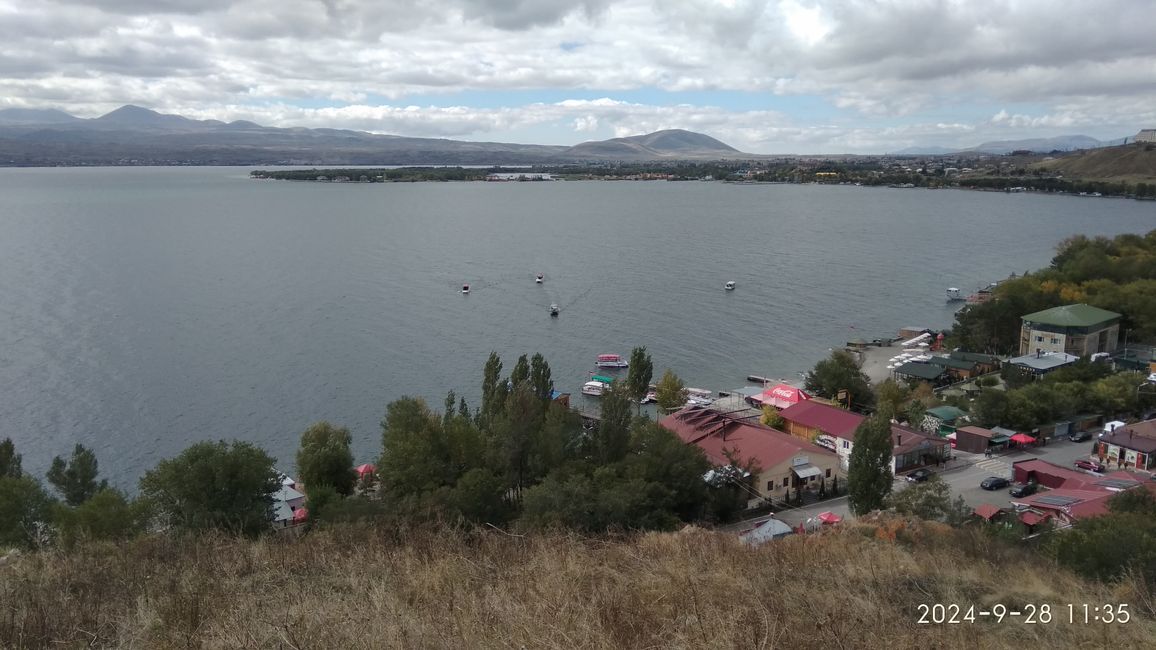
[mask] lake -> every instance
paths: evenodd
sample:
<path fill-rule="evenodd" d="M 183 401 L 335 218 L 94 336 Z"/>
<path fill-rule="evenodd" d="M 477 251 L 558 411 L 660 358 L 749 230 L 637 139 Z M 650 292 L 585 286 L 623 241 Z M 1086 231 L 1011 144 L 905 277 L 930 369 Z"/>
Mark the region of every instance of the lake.
<path fill-rule="evenodd" d="M 96 450 L 103 474 L 128 489 L 144 471 L 199 439 L 239 438 L 262 445 L 289 471 L 301 431 L 322 418 L 351 429 L 359 463 L 378 455 L 385 404 L 404 395 L 422 396 L 438 408 L 450 388 L 477 406 L 483 365 L 491 349 L 501 354 L 508 373 L 520 353 L 544 353 L 558 388 L 574 393 L 576 404 L 597 407 L 578 393 L 598 353 L 628 354 L 634 345 L 648 346 L 657 376 L 670 367 L 690 385 L 716 390 L 742 387 L 748 374 L 793 378 L 850 338 L 894 336 L 900 326 L 946 327 L 955 310 L 943 300 L 946 286 L 967 290 L 1048 264 L 1059 241 L 1072 234 L 1111 235 L 1156 229 L 1156 204 L 1119 199 L 815 185 L 745 185 L 703 182 L 614 182 L 323 184 L 249 180 L 249 168 L 0 169 L 0 436 L 13 438 L 28 470 L 42 475 L 54 455 L 67 455 L 77 441 Z M 551 302 L 562 307 L 558 319 L 547 314 Z"/>

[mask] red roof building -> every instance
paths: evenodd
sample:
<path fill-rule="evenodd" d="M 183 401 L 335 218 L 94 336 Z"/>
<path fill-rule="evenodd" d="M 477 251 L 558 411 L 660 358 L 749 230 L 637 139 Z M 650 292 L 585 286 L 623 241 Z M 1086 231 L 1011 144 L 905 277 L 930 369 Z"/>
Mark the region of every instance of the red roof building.
<path fill-rule="evenodd" d="M 811 396 L 801 389 L 787 384 L 779 384 L 771 388 L 765 390 L 759 395 L 752 398 L 752 401 L 756 402 L 762 405 L 769 405 L 779 409 L 785 409 L 804 401 L 811 399 Z"/>
<path fill-rule="evenodd" d="M 784 499 L 788 490 L 817 489 L 820 484 L 839 475 L 839 461 L 837 456 L 829 450 L 758 423 L 740 419 L 706 407 L 690 406 L 662 419 L 659 424 L 674 433 L 686 443 L 698 446 L 715 466 L 741 465 L 744 470 L 749 465 L 755 468 L 755 487 L 764 499 Z"/>
<path fill-rule="evenodd" d="M 809 440 L 815 439 L 819 436 L 826 436 L 853 441 L 856 429 L 866 418 L 862 415 L 820 402 L 812 400 L 806 400 L 784 409 L 780 413 L 786 423 L 787 432 L 794 436 Z"/>

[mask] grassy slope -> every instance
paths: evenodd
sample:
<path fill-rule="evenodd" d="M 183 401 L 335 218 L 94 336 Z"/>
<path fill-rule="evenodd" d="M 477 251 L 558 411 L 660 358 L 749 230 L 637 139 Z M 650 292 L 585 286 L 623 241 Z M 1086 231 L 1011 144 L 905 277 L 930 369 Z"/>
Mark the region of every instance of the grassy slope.
<path fill-rule="evenodd" d="M 110 546 L 28 555 L 0 569 L 0 647 L 99 646 L 242 648 L 246 647 L 413 648 L 813 648 L 1143 648 L 1156 631 L 1151 606 L 1144 615 L 1132 587 L 1091 585 L 1017 550 L 995 545 L 981 537 L 932 525 L 889 522 L 860 525 L 749 549 L 727 535 L 702 531 L 646 535 L 618 542 L 557 535 L 517 537 L 493 531 L 468 535 L 411 533 L 401 540 L 396 533 L 346 528 L 308 535 L 296 541 L 271 539 L 249 542 L 219 538 L 185 542 L 141 540 L 121 549 Z M 1028 602 L 1069 603 L 1132 602 L 1133 621 L 1125 625 L 1073 624 L 1026 625 L 1019 621 L 930 626 L 916 624 L 918 603 L 1022 604 Z"/>
<path fill-rule="evenodd" d="M 1037 163 L 1033 167 L 1061 173 L 1069 179 L 1101 180 L 1135 182 L 1148 182 L 1156 180 L 1156 148 L 1142 143 L 1074 152 L 1063 157 Z"/>

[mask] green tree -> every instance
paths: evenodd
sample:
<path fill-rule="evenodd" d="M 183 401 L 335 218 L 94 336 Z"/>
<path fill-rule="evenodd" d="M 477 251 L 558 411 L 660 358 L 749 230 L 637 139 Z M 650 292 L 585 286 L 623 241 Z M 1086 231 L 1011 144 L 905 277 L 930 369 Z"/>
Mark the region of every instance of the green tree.
<path fill-rule="evenodd" d="M 544 400 L 550 400 L 554 387 L 554 383 L 552 379 L 550 366 L 540 353 L 535 353 L 532 357 L 530 363 L 530 381 L 534 394 Z"/>
<path fill-rule="evenodd" d="M 680 408 L 687 402 L 688 396 L 684 382 L 670 369 L 666 369 L 662 377 L 656 385 L 656 398 L 659 411 L 663 413 L 670 413 Z"/>
<path fill-rule="evenodd" d="M 863 409 L 873 404 L 874 396 L 867 377 L 861 371 L 854 357 L 844 350 L 834 350 L 828 358 L 821 361 L 808 373 L 805 383 L 806 390 L 823 397 L 835 399 L 841 390 L 848 391 L 852 407 Z"/>
<path fill-rule="evenodd" d="M 301 436 L 300 445 L 295 459 L 300 480 L 309 490 L 315 486 L 328 485 L 345 497 L 352 494 L 356 477 L 353 467 L 353 458 L 351 450 L 351 434 L 347 428 L 338 428 L 323 420 L 308 428 Z"/>
<path fill-rule="evenodd" d="M 887 379 L 875 388 L 875 398 L 878 409 L 894 415 L 899 415 L 903 410 L 901 405 L 909 399 L 910 393 L 908 387 L 901 384 L 892 379 Z"/>
<path fill-rule="evenodd" d="M 630 358 L 628 372 L 625 382 L 628 397 L 636 403 L 640 412 L 641 406 L 641 400 L 646 396 L 653 374 L 653 364 L 650 356 L 647 352 L 645 346 L 633 348 Z"/>
<path fill-rule="evenodd" d="M 482 422 L 488 422 L 502 412 L 505 400 L 505 384 L 499 379 L 502 368 L 502 363 L 496 352 L 491 353 L 484 367 L 482 391 L 482 405 L 480 411 L 480 418 Z"/>
<path fill-rule="evenodd" d="M 900 514 L 918 517 L 922 519 L 948 523 L 954 526 L 961 525 L 967 518 L 971 511 L 963 502 L 961 497 L 953 501 L 950 494 L 950 486 L 936 474 L 927 481 L 913 485 L 889 496 L 887 500 L 888 507 Z"/>
<path fill-rule="evenodd" d="M 11 477 L 13 476 L 0 476 L 0 548 L 13 547 L 32 548 L 38 545 L 43 527 L 47 525 L 51 517 L 52 501 L 38 481 L 29 476 Z"/>
<path fill-rule="evenodd" d="M 148 471 L 140 481 L 141 495 L 152 503 L 162 523 L 181 529 L 193 531 L 216 529 L 238 534 L 254 535 L 269 528 L 272 514 L 272 496 L 280 487 L 279 473 L 273 467 L 274 460 L 261 449 L 247 442 L 200 442 L 189 447 L 174 458 L 161 461 L 154 469 Z"/>
<path fill-rule="evenodd" d="M 917 429 L 921 429 L 922 425 L 927 413 L 927 408 L 923 401 L 917 399 L 911 401 L 908 405 L 904 414 L 905 417 L 910 426 Z"/>
<path fill-rule="evenodd" d="M 630 401 L 627 389 L 617 382 L 608 387 L 603 393 L 601 400 L 601 417 L 593 437 L 593 455 L 596 462 L 601 465 L 617 462 L 624 457 L 628 449 L 630 425 L 632 417 Z"/>
<path fill-rule="evenodd" d="M 144 501 L 131 501 L 120 491 L 113 488 L 104 487 L 74 508 L 57 506 L 55 520 L 62 544 L 69 547 L 81 541 L 117 541 L 129 539 L 143 532 L 149 516 L 147 505 Z"/>
<path fill-rule="evenodd" d="M 996 389 L 988 389 L 981 392 L 973 404 L 971 411 L 972 416 L 977 419 L 980 425 L 986 427 L 999 426 L 1004 420 L 1008 405 L 1008 396 L 1005 391 Z"/>
<path fill-rule="evenodd" d="M 523 354 L 518 359 L 510 375 L 509 382 L 512 388 L 520 385 L 528 381 L 530 377 L 530 365 L 527 356 Z"/>
<path fill-rule="evenodd" d="M 892 476 L 890 465 L 892 458 L 892 440 L 889 419 L 881 414 L 875 414 L 861 423 L 855 434 L 855 441 L 850 458 L 847 485 L 849 506 L 856 515 L 861 515 L 884 508 L 892 487 Z"/>
<path fill-rule="evenodd" d="M 763 424 L 776 429 L 781 429 L 785 423 L 785 421 L 779 410 L 772 405 L 767 404 L 762 407 L 761 411 L 760 422 Z"/>
<path fill-rule="evenodd" d="M 107 481 L 97 482 L 98 465 L 94 452 L 77 443 L 74 448 L 72 456 L 67 462 L 59 456 L 54 458 L 46 476 L 50 484 L 54 486 L 69 506 L 78 506 L 91 498 L 98 492 L 108 487 Z"/>
<path fill-rule="evenodd" d="M 5 438 L 0 444 L 0 477 L 19 478 L 22 474 L 21 464 L 22 460 L 21 455 L 16 453 L 14 444 L 10 438 Z"/>

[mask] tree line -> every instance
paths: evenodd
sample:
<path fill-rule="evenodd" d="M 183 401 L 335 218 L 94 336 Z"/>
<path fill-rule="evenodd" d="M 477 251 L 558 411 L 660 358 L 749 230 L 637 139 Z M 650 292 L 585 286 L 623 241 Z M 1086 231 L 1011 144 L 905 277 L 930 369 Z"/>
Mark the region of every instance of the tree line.
<path fill-rule="evenodd" d="M 554 399 L 550 366 L 540 354 L 519 357 L 507 376 L 499 356 L 492 352 L 483 369 L 481 405 L 474 409 L 451 391 L 438 412 L 418 397 L 403 397 L 388 404 L 381 425 L 381 452 L 375 471 L 359 478 L 354 471 L 349 429 L 321 421 L 303 431 L 295 460 L 311 525 L 371 519 L 398 523 L 461 523 L 525 529 L 562 528 L 593 533 L 672 528 L 682 522 L 719 522 L 733 517 L 743 506 L 750 488 L 736 474 L 721 474 L 712 483 L 704 479 L 712 465 L 701 452 L 639 412 L 638 402 L 649 390 L 653 365 L 644 347 L 633 350 L 629 373 L 604 391 L 598 425 L 587 425 L 579 414 Z M 0 546 L 36 547 L 55 542 L 66 546 L 85 539 L 123 539 L 151 531 L 222 531 L 255 536 L 270 529 L 274 494 L 282 485 L 272 457 L 257 446 L 241 441 L 207 441 L 195 443 L 173 458 L 163 460 L 142 476 L 135 499 L 99 480 L 95 454 L 78 444 L 70 458 L 56 458 L 46 476 L 56 495 L 21 469 L 21 458 L 10 439 L 0 442 Z M 668 411 L 686 401 L 685 390 L 677 376 L 667 370 L 658 386 Z"/>

